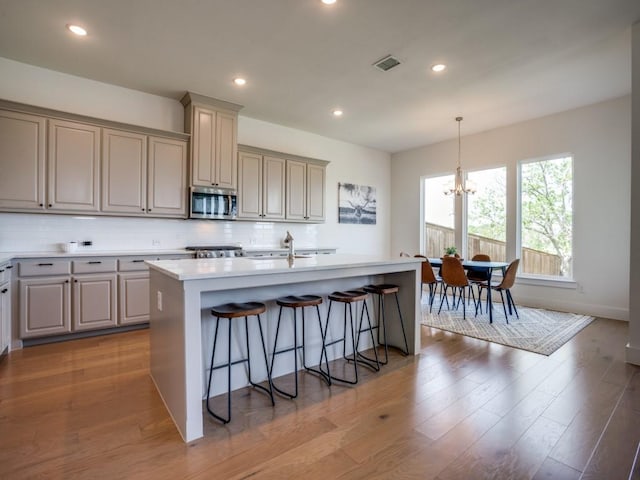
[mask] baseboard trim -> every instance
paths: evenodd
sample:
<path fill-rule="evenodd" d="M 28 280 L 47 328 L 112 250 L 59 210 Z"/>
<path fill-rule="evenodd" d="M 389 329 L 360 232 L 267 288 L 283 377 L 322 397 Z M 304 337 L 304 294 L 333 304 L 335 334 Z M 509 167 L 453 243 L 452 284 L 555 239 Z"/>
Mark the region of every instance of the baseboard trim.
<path fill-rule="evenodd" d="M 626 362 L 632 364 L 640 366 L 640 348 L 631 346 L 632 345 L 628 343 L 625 348 L 626 350 Z"/>
<path fill-rule="evenodd" d="M 516 304 L 535 308 L 546 309 L 568 312 L 616 320 L 629 321 L 629 312 L 628 308 L 621 308 L 595 304 L 570 302 L 550 299 L 549 298 L 541 299 L 533 297 L 523 297 L 519 295 L 514 297 Z"/>
<path fill-rule="evenodd" d="M 106 329 L 78 332 L 69 334 L 59 335 L 29 339 L 23 339 L 23 348 L 50 343 L 54 343 L 84 338 L 120 333 L 135 330 L 145 329 L 149 327 L 149 323 L 142 323 L 140 324 L 130 325 Z"/>

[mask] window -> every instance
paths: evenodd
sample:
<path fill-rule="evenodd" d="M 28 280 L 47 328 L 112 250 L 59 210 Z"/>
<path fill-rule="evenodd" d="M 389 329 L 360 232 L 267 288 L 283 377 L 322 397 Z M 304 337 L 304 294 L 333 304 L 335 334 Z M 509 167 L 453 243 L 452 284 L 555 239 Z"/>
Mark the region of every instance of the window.
<path fill-rule="evenodd" d="M 424 180 L 424 197 L 425 201 L 424 208 L 424 229 L 425 255 L 428 257 L 441 257 L 446 247 L 455 245 L 455 209 L 454 196 L 446 196 L 444 193 L 454 181 L 454 175 L 447 175 L 428 178 Z"/>
<path fill-rule="evenodd" d="M 476 193 L 472 195 L 467 195 L 467 247 L 467 258 L 471 259 L 475 255 L 480 253 L 489 255 L 492 261 L 506 261 L 506 167 L 489 169 L 467 173 L 467 185 L 472 184 L 476 189 Z"/>
<path fill-rule="evenodd" d="M 522 273 L 572 278 L 572 210 L 573 164 L 571 156 L 562 156 L 520 163 L 519 208 L 519 229 L 521 268 Z"/>

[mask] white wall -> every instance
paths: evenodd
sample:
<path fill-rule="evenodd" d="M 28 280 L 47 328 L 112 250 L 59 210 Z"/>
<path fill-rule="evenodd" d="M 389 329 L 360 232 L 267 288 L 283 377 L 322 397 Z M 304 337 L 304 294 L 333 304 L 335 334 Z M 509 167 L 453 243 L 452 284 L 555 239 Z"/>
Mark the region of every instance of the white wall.
<path fill-rule="evenodd" d="M 142 249 L 163 249 L 183 247 L 188 244 L 209 244 L 234 241 L 242 243 L 247 247 L 270 247 L 279 245 L 287 230 L 291 230 L 298 246 L 336 247 L 342 253 L 389 253 L 390 156 L 386 153 L 323 137 L 306 132 L 240 116 L 238 137 L 239 143 L 330 161 L 327 171 L 327 220 L 325 224 L 313 225 L 239 221 L 231 222 L 117 218 L 97 217 L 93 220 L 83 220 L 63 215 L 25 214 L 0 214 L 0 251 L 54 251 L 58 243 L 73 240 L 93 240 L 93 250 Z M 183 108 L 179 101 L 81 78 L 0 58 L 0 98 L 90 116 L 166 130 L 183 131 Z M 378 204 L 377 226 L 337 224 L 337 182 L 372 185 L 377 188 Z"/>
<path fill-rule="evenodd" d="M 630 189 L 631 97 L 620 98 L 462 138 L 462 166 L 467 171 L 502 165 L 507 166 L 508 212 L 507 239 L 510 246 L 508 258 L 515 257 L 515 222 L 517 161 L 567 152 L 574 156 L 574 276 L 579 288 L 569 289 L 518 284 L 513 292 L 518 303 L 546 307 L 619 319 L 628 319 L 629 281 Z M 391 251 L 418 252 L 421 225 L 420 210 L 421 177 L 454 172 L 457 159 L 457 138 L 449 141 L 392 155 L 391 171 L 393 195 L 391 209 Z M 452 118 L 452 131 L 455 136 L 456 126 Z"/>

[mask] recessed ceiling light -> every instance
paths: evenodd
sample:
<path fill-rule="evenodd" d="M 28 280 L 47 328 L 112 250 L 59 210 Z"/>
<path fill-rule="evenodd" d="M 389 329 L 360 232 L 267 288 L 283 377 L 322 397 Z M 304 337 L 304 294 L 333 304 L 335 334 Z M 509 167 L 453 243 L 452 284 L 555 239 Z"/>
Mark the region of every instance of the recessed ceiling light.
<path fill-rule="evenodd" d="M 343 114 L 343 110 L 339 109 L 334 109 L 332 112 L 333 116 L 337 117 L 341 117 Z"/>
<path fill-rule="evenodd" d="M 327 5 L 331 5 L 336 3 L 336 0 L 321 0 L 323 4 Z"/>
<path fill-rule="evenodd" d="M 77 25 L 71 24 L 67 24 L 67 29 L 71 31 L 73 33 L 78 36 L 85 36 L 87 35 L 87 31 L 82 27 Z"/>
<path fill-rule="evenodd" d="M 246 79 L 239 77 L 233 79 L 234 84 L 238 86 L 242 86 L 246 84 Z"/>
<path fill-rule="evenodd" d="M 440 72 L 444 71 L 447 67 L 445 64 L 436 64 L 431 67 L 432 71 L 436 72 Z"/>

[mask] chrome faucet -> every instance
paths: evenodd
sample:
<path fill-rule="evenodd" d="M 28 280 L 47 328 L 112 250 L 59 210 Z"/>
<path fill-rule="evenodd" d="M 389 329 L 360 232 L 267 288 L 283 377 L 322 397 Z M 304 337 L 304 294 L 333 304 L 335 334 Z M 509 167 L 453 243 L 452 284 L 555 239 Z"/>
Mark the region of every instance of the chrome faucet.
<path fill-rule="evenodd" d="M 294 239 L 290 233 L 291 232 L 287 231 L 287 234 L 284 240 L 284 244 L 288 245 L 288 257 L 289 259 L 293 259 L 295 254 L 294 245 Z"/>

